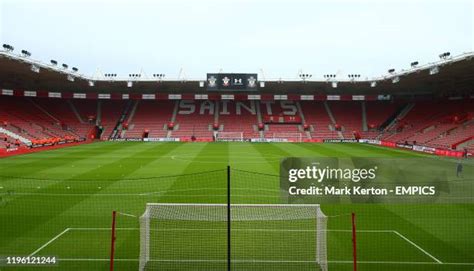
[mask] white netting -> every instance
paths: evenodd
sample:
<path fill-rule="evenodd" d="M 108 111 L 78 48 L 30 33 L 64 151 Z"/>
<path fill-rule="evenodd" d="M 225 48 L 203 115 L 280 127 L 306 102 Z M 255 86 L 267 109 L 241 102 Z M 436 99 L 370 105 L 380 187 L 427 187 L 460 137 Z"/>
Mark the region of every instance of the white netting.
<path fill-rule="evenodd" d="M 288 132 L 290 133 L 273 133 L 273 140 L 277 142 L 278 141 L 297 142 L 301 142 L 302 140 L 302 133 L 294 133 Z"/>
<path fill-rule="evenodd" d="M 231 209 L 231 258 L 232 270 L 327 270 L 326 234 L 327 218 L 320 209 L 319 205 L 258 205 L 232 204 Z M 227 205 L 223 204 L 148 204 L 145 212 L 140 219 L 140 270 L 227 270 L 227 232 Z"/>
<path fill-rule="evenodd" d="M 243 132 L 219 132 L 217 133 L 216 134 L 216 141 L 242 141 L 244 140 L 243 136 Z"/>

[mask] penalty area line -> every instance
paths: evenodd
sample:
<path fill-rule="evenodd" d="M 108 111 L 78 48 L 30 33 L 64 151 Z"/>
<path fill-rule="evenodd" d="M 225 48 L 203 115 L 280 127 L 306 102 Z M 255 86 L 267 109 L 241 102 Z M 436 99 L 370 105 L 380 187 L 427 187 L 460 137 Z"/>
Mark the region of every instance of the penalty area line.
<path fill-rule="evenodd" d="M 71 229 L 69 228 L 67 228 L 61 232 L 40 247 L 28 256 L 28 257 L 32 257 L 33 256 L 39 252 L 53 242 L 60 237 L 66 233 Z"/>
<path fill-rule="evenodd" d="M 394 233 L 407 242 L 422 252 L 429 257 L 435 261 L 439 264 L 443 264 L 444 263 L 432 255 L 415 243 L 397 231 L 393 231 L 393 233 Z"/>

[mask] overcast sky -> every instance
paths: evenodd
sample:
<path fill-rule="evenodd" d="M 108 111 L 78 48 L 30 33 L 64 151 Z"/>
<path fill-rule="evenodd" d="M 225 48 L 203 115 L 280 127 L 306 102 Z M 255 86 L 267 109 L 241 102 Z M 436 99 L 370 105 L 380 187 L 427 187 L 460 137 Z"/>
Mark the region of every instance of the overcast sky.
<path fill-rule="evenodd" d="M 295 78 L 300 70 L 319 78 L 328 73 L 338 73 L 340 77 L 350 73 L 357 73 L 370 78 L 384 74 L 388 68 L 405 69 L 416 59 L 420 64 L 436 61 L 441 52 L 450 51 L 452 55 L 473 51 L 474 0 L 449 0 L 361 1 L 337 0 L 316 1 L 306 0 L 188 0 L 129 1 L 111 0 L 82 1 L 76 0 L 0 0 L 0 42 L 13 45 L 17 51 L 27 48 L 32 54 L 32 58 L 46 62 L 52 59 L 78 67 L 82 74 L 91 75 L 99 68 L 104 73 L 117 73 L 123 76 L 143 70 L 149 75 L 156 73 L 165 73 L 168 79 L 176 78 L 182 67 L 188 78 L 205 78 L 206 72 L 257 72 L 262 76 L 261 69 L 267 78 Z"/>

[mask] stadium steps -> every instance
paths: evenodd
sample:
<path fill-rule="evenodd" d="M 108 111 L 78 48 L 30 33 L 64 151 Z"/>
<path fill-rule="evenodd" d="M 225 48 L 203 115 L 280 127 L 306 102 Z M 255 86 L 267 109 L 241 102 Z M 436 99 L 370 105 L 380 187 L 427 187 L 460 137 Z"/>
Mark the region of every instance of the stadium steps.
<path fill-rule="evenodd" d="M 364 101 L 361 102 L 362 116 L 362 130 L 363 132 L 367 132 L 368 130 L 367 119 L 366 102 Z"/>
<path fill-rule="evenodd" d="M 220 103 L 218 102 L 215 103 L 214 114 L 214 123 L 219 123 L 219 107 Z"/>
<path fill-rule="evenodd" d="M 123 124 L 126 119 L 130 113 L 130 112 L 133 108 L 132 101 L 129 100 L 126 105 L 120 118 L 114 130 L 115 134 L 115 135 L 112 137 L 117 138 L 117 134 L 118 135 L 122 136 L 124 130 L 123 128 Z"/>
<path fill-rule="evenodd" d="M 128 123 L 132 123 L 136 112 L 139 104 L 139 100 L 136 100 L 133 105 L 132 109 L 128 115 L 127 120 Z"/>
<path fill-rule="evenodd" d="M 174 123 L 176 122 L 177 115 L 178 113 L 180 100 L 176 100 L 175 103 L 171 119 L 170 121 Z"/>
<path fill-rule="evenodd" d="M 301 119 L 303 124 L 307 122 L 306 121 L 304 113 L 302 109 L 302 107 L 299 101 L 296 101 L 295 103 Z M 312 138 L 311 135 L 310 131 L 304 131 L 304 127 L 303 129 L 301 125 L 300 126 L 300 130 L 305 132 L 307 140 Z"/>
<path fill-rule="evenodd" d="M 260 107 L 261 105 L 260 106 L 260 101 L 256 100 L 258 101 L 255 101 L 256 106 L 257 118 L 257 130 L 259 134 L 260 139 L 261 138 L 264 138 L 264 131 L 258 131 L 258 124 L 263 123 Z"/>
<path fill-rule="evenodd" d="M 81 123 L 71 108 L 71 107 L 67 101 L 60 100 L 54 99 L 33 99 L 36 104 L 44 109 L 52 116 L 56 119 L 54 129 L 58 131 L 61 134 L 68 133 L 76 137 L 86 137 L 90 131 L 91 125 L 85 123 Z"/>
<path fill-rule="evenodd" d="M 173 111 L 170 122 L 176 123 L 177 114 L 178 114 L 180 100 L 176 100 L 175 103 L 173 110 Z M 168 130 L 166 134 L 167 139 L 172 137 L 172 133 L 174 129 L 179 129 L 179 124 L 172 130 Z"/>
<path fill-rule="evenodd" d="M 325 110 L 328 115 L 330 120 L 331 120 L 332 124 L 332 126 L 335 132 L 335 130 L 336 120 L 331 110 L 328 102 L 326 101 L 324 101 L 324 106 Z M 340 139 L 344 139 L 344 136 L 342 132 L 340 131 L 336 131 L 338 136 Z"/>
<path fill-rule="evenodd" d="M 107 110 L 105 110 L 107 116 L 107 122 L 109 121 L 114 124 L 112 126 L 106 123 L 107 127 L 113 127 L 112 131 L 110 132 L 108 137 L 106 137 L 106 139 L 115 138 L 113 139 L 117 138 L 120 133 L 120 131 L 122 128 L 122 124 L 130 110 L 131 105 L 131 101 L 130 100 L 126 102 L 125 106 L 122 106 L 122 110 L 120 110 L 120 113 L 119 118 L 115 118 L 117 117 L 112 113 Z M 117 107 L 113 106 L 113 110 Z"/>
<path fill-rule="evenodd" d="M 415 104 L 413 103 L 408 103 L 400 110 L 394 115 L 389 118 L 390 121 L 386 125 L 383 129 L 381 133 L 375 138 L 378 139 L 383 139 L 381 138 L 388 139 L 398 133 L 394 132 L 390 133 L 390 132 L 398 123 L 398 121 L 402 119 L 408 115 L 410 111 L 414 108 Z M 384 125 L 386 124 L 382 124 L 382 126 Z"/>
<path fill-rule="evenodd" d="M 45 109 L 38 104 L 32 99 L 28 99 L 32 104 L 46 115 L 50 117 L 55 123 L 59 123 L 62 122 L 51 114 Z"/>
<path fill-rule="evenodd" d="M 97 107 L 96 112 L 97 110 L 96 119 L 96 125 L 99 126 L 102 124 L 102 102 L 103 101 L 99 100 L 97 102 Z"/>
<path fill-rule="evenodd" d="M 65 132 L 61 124 L 63 122 L 57 118 L 50 112 L 43 107 L 34 100 L 32 99 L 26 99 L 29 101 L 39 110 L 53 121 L 51 122 L 50 127 L 46 127 L 40 124 L 36 123 L 34 124 L 40 127 L 43 132 L 51 137 L 60 137 L 68 133 L 68 132 L 77 135 L 77 134 L 70 131 Z"/>
<path fill-rule="evenodd" d="M 127 129 L 131 129 L 133 128 L 133 124 L 132 123 L 134 117 L 137 110 L 138 105 L 140 100 L 135 100 L 137 101 L 134 101 L 131 111 L 128 114 L 128 116 L 126 116 L 126 122 L 130 125 L 132 125 L 132 127 L 128 126 L 130 127 Z M 126 134 L 128 130 L 123 129 L 122 130 L 120 136 L 121 138 L 125 138 Z"/>
<path fill-rule="evenodd" d="M 324 101 L 324 105 L 327 115 L 328 113 L 329 119 L 330 119 L 332 124 L 335 125 L 336 123 L 336 121 L 333 114 L 332 113 L 328 103 L 326 102 L 328 101 Z"/>
<path fill-rule="evenodd" d="M 77 109 L 71 101 L 72 100 L 67 100 L 67 102 L 74 114 L 81 124 L 85 124 L 86 123 L 82 118 L 79 113 Z"/>

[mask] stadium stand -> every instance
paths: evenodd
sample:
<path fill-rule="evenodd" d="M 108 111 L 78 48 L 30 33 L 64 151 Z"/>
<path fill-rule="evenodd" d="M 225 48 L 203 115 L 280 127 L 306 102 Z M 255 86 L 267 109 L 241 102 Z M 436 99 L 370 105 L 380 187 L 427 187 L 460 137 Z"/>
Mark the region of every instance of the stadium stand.
<path fill-rule="evenodd" d="M 408 141 L 409 143 L 415 142 L 419 144 L 424 144 L 432 146 L 440 146 L 449 147 L 450 144 L 454 144 L 460 138 L 453 136 L 459 132 L 458 136 L 462 138 L 464 136 L 468 137 L 471 129 L 462 129 L 463 124 L 471 120 L 474 112 L 473 108 L 473 103 L 469 101 L 422 101 L 416 103 L 412 110 L 402 119 L 397 120 L 397 126 L 396 124 L 389 134 L 384 135 L 382 139 L 398 142 Z"/>
<path fill-rule="evenodd" d="M 102 132 L 101 139 L 106 139 L 110 138 L 114 129 L 118 123 L 118 121 L 126 106 L 127 102 L 121 101 L 112 100 L 110 101 L 99 101 L 101 106 L 99 107 L 101 108 L 100 121 L 99 125 L 102 126 Z"/>
<path fill-rule="evenodd" d="M 222 128 L 223 131 L 228 132 L 243 132 L 243 138 L 257 138 L 261 136 L 257 130 L 257 125 L 259 122 L 259 118 L 257 110 L 257 106 L 259 106 L 259 103 L 255 101 L 244 102 L 244 101 L 235 102 L 231 101 L 226 101 L 226 109 L 223 109 L 223 104 L 219 102 L 219 114 L 218 123 Z"/>
<path fill-rule="evenodd" d="M 216 112 L 215 107 L 215 103 L 212 101 L 189 101 L 184 100 L 178 101 L 179 105 L 176 114 L 176 119 L 174 129 L 172 132 L 172 137 L 177 137 L 190 138 L 194 136 L 199 139 L 212 139 L 213 135 L 212 126 L 214 122 Z"/>
<path fill-rule="evenodd" d="M 337 125 L 339 125 L 342 133 L 343 137 L 347 139 L 352 139 L 358 133 L 360 134 L 362 130 L 362 111 L 361 102 L 356 101 L 352 102 L 330 101 L 329 100 L 328 105 L 332 112 Z"/>
<path fill-rule="evenodd" d="M 365 102 L 366 114 L 367 131 L 364 131 L 361 133 L 363 138 L 376 138 L 384 127 L 383 126 L 388 123 L 391 119 L 396 113 L 405 103 L 401 103 L 389 101 L 371 101 L 369 102 Z"/>
<path fill-rule="evenodd" d="M 173 112 L 174 102 L 170 101 L 152 101 L 144 100 L 142 101 L 137 101 L 137 105 L 136 110 L 132 118 L 127 119 L 128 129 L 125 133 L 125 138 L 142 138 L 145 131 L 148 131 L 148 137 L 166 137 L 167 135 L 166 125 L 171 119 Z"/>
<path fill-rule="evenodd" d="M 14 133 L 16 133 L 31 141 L 70 136 L 77 136 L 77 135 L 69 131 L 62 125 L 61 121 L 36 104 L 36 102 L 29 98 L 8 97 L 10 98 L 0 99 L 0 111 L 2 118 L 6 123 L 4 128 Z"/>
<path fill-rule="evenodd" d="M 310 131 L 311 137 L 315 139 L 334 138 L 338 138 L 337 132 L 334 131 L 332 122 L 322 102 L 306 101 L 301 101 L 301 108 L 304 113 L 306 122 L 310 127 Z"/>
<path fill-rule="evenodd" d="M 71 106 L 71 102 L 69 101 L 64 102 L 63 100 L 42 98 L 34 101 L 43 108 L 53 116 L 59 120 L 64 129 L 66 129 L 75 135 L 79 137 L 86 137 L 90 130 L 92 129 L 93 125 L 80 120 L 74 112 Z"/>
<path fill-rule="evenodd" d="M 301 136 L 301 140 L 346 139 L 361 138 L 413 144 L 445 149 L 474 149 L 474 105 L 472 100 L 432 101 L 317 101 L 241 101 L 227 100 L 223 101 L 195 100 L 115 100 L 63 99 L 2 96 L 0 100 L 0 120 L 2 127 L 13 135 L 0 134 L 0 148 L 15 147 L 18 137 L 22 139 L 20 145 L 24 145 L 31 141 L 47 140 L 61 138 L 88 138 L 96 125 L 101 126 L 103 131 L 100 139 L 105 140 L 124 137 L 128 139 L 155 138 L 178 138 L 189 141 L 193 135 L 198 139 L 205 141 L 211 141 L 215 132 L 243 133 L 243 138 L 272 138 L 276 135 Z M 287 122 L 285 117 L 293 117 L 297 119 L 295 123 Z M 273 116 L 277 121 L 268 123 L 268 118 Z M 265 122 L 263 130 L 259 132 L 259 125 Z"/>

